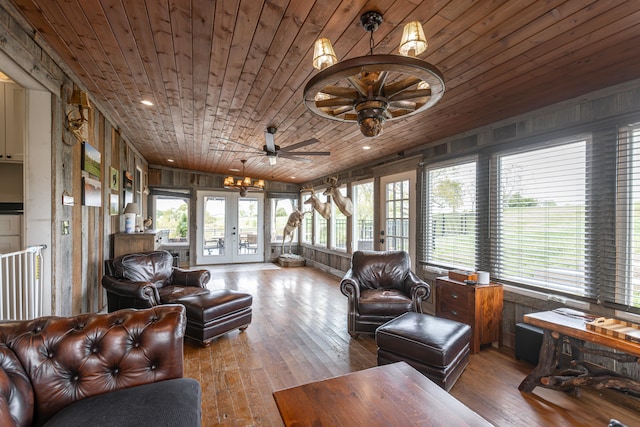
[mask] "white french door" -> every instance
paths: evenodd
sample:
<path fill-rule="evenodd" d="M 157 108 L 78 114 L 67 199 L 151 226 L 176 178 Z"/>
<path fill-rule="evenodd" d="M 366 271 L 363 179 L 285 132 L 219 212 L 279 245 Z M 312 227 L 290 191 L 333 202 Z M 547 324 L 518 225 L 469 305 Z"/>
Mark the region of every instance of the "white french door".
<path fill-rule="evenodd" d="M 416 227 L 415 214 L 416 192 L 415 188 L 416 176 L 415 170 L 398 174 L 381 177 L 380 184 L 380 216 L 379 221 L 380 227 L 378 239 L 380 250 L 402 250 L 409 253 L 414 265 Z"/>
<path fill-rule="evenodd" d="M 241 197 L 239 193 L 204 191 L 197 191 L 197 203 L 196 264 L 216 264 L 258 262 L 264 262 L 263 215 L 264 196 L 260 193 L 250 193 L 245 197 Z"/>

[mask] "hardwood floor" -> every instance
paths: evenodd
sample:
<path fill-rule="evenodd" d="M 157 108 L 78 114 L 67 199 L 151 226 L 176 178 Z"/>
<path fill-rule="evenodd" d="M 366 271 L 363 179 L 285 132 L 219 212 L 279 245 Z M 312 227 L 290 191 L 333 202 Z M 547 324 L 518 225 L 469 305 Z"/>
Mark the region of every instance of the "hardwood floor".
<path fill-rule="evenodd" d="M 242 290 L 253 295 L 253 322 L 245 332 L 234 331 L 214 341 L 210 347 L 202 348 L 189 344 L 185 345 L 185 376 L 198 379 L 202 386 L 203 426 L 283 426 L 272 395 L 273 391 L 376 366 L 376 347 L 373 337 L 349 338 L 346 326 L 347 301 L 338 288 L 340 278 L 319 270 L 307 267 L 282 269 L 270 263 L 232 267 L 214 267 L 210 287 Z M 496 426 L 606 426 L 610 418 L 615 418 L 629 426 L 640 426 L 640 404 L 638 400 L 611 391 L 582 390 L 580 397 L 538 387 L 529 395 L 521 393 L 516 388 L 533 366 L 515 359 L 511 350 L 487 348 L 470 358 L 470 363 L 451 391 L 454 396 Z"/>

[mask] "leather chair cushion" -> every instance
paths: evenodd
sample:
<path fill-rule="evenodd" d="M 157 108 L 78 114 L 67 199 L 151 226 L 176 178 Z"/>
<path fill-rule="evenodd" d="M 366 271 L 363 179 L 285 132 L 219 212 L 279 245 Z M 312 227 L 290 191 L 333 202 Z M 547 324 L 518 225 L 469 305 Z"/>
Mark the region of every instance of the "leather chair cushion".
<path fill-rule="evenodd" d="M 408 312 L 380 326 L 376 331 L 376 342 L 379 348 L 395 354 L 404 356 L 438 368 L 445 368 L 450 364 L 463 352 L 470 346 L 471 327 L 466 324 L 421 313 Z"/>
<path fill-rule="evenodd" d="M 43 427 L 58 427 L 81 426 L 103 427 L 178 426 L 201 426 L 201 390 L 200 385 L 196 380 L 189 378 L 178 378 L 119 390 L 80 400 L 64 408 L 49 420 Z M 126 408 L 135 408 L 135 410 L 123 410 Z"/>
<path fill-rule="evenodd" d="M 410 269 L 410 259 L 407 253 L 403 251 L 388 251 L 384 252 L 364 251 L 355 251 L 352 257 L 352 270 L 358 282 L 362 288 L 374 289 L 397 288 L 399 283 L 403 283 Z"/>
<path fill-rule="evenodd" d="M 395 289 L 366 289 L 361 291 L 360 298 L 358 304 L 358 311 L 360 315 L 377 315 L 390 316 L 402 314 L 412 310 L 412 299 L 399 290 Z"/>
<path fill-rule="evenodd" d="M 209 294 L 211 292 L 207 288 L 191 287 L 175 286 L 171 285 L 167 285 L 162 287 L 158 289 L 159 296 L 162 304 L 176 303 L 180 303 L 185 297 L 200 296 L 201 298 L 205 295 Z"/>
<path fill-rule="evenodd" d="M 173 265 L 173 258 L 170 253 L 163 251 L 154 251 L 156 252 L 128 254 L 113 259 L 114 275 L 121 279 L 125 279 L 136 282 L 150 282 L 158 288 L 162 287 L 170 281 L 172 275 Z"/>

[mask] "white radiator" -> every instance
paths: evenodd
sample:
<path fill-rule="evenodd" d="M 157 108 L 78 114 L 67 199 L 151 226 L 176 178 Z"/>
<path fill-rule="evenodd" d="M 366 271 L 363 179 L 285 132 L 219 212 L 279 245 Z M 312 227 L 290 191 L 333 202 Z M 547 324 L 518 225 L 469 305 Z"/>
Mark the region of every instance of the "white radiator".
<path fill-rule="evenodd" d="M 41 316 L 43 296 L 42 281 L 42 250 L 46 249 L 46 245 L 39 245 L 30 247 L 21 251 L 0 255 L 0 320 L 27 320 Z"/>

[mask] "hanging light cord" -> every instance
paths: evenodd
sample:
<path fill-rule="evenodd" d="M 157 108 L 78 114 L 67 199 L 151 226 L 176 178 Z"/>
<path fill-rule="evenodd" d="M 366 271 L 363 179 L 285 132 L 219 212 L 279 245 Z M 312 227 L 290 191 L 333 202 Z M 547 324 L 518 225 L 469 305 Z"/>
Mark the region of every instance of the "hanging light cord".
<path fill-rule="evenodd" d="M 370 54 L 372 57 L 373 53 L 374 43 L 373 35 L 373 31 L 370 31 Z"/>

